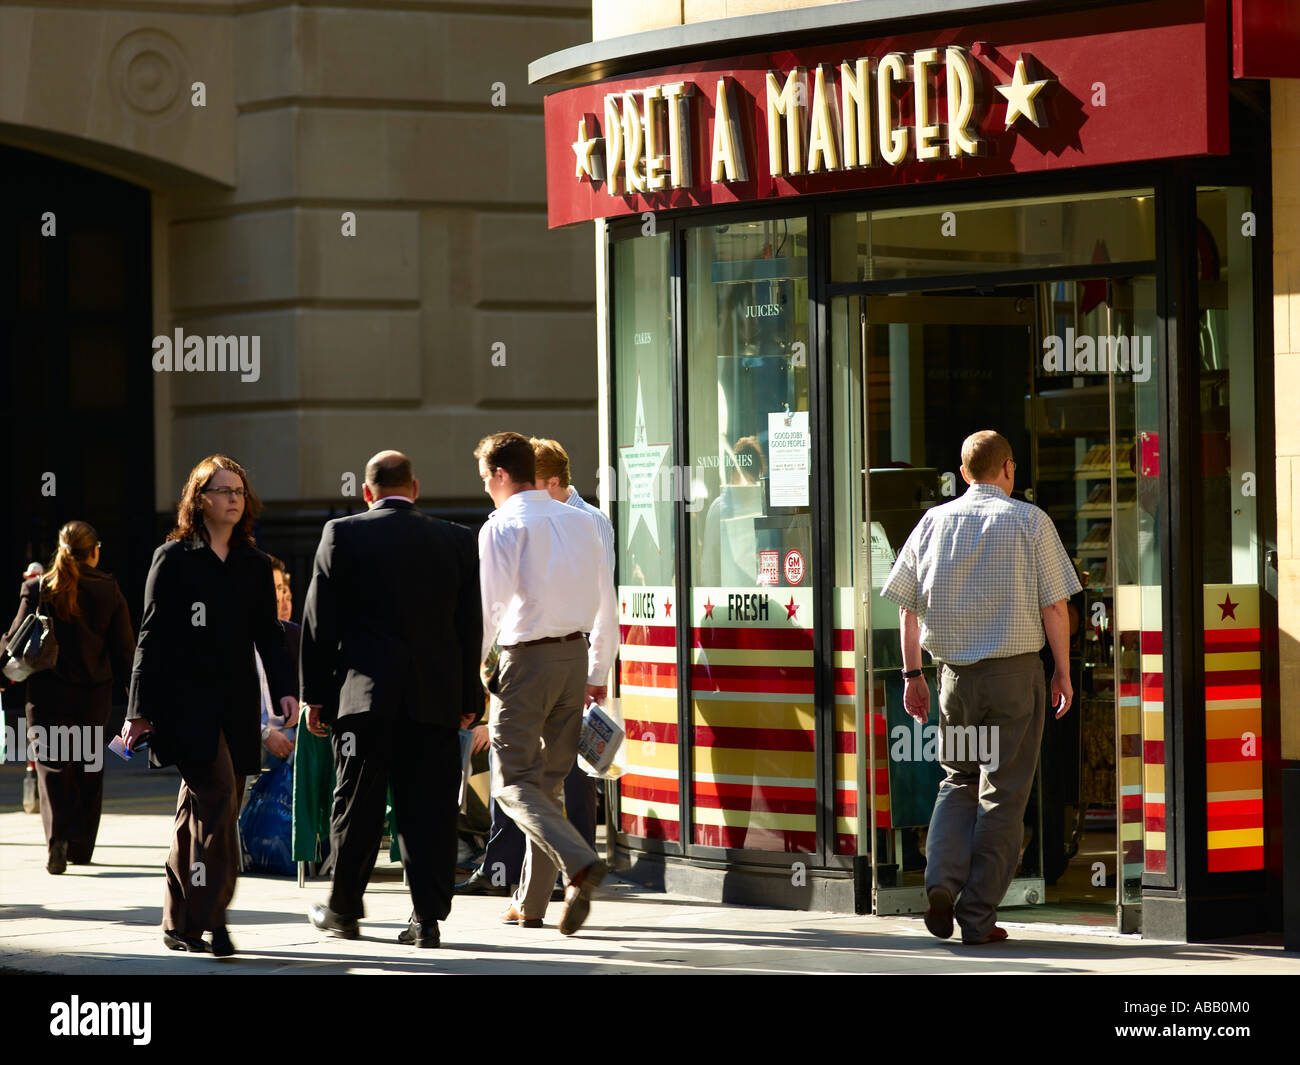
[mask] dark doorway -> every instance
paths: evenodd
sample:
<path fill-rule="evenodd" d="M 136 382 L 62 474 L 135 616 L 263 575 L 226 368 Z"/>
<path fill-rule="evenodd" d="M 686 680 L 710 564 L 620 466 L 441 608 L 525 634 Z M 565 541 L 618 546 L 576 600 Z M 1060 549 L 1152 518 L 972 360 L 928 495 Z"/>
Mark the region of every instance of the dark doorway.
<path fill-rule="evenodd" d="M 72 518 L 90 521 L 102 540 L 101 568 L 118 578 L 137 628 L 145 578 L 157 537 L 154 509 L 153 383 L 151 366 L 150 199 L 147 189 L 32 152 L 0 146 L 0 404 L 0 498 L 4 499 L 0 530 L 0 625 L 7 627 L 16 609 L 21 573 L 31 560 L 49 564 L 60 526 Z"/>

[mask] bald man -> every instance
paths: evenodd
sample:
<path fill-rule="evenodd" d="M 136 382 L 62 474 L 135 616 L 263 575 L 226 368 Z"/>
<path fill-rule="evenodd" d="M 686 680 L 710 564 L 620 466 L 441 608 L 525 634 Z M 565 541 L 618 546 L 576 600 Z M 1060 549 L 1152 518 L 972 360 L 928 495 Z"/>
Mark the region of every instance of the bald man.
<path fill-rule="evenodd" d="M 319 929 L 343 938 L 357 938 L 364 909 L 362 900 L 384 830 L 386 792 L 391 782 L 398 842 L 415 912 L 398 942 L 429 948 L 440 945 L 439 923 L 449 915 L 454 885 L 461 763 L 458 731 L 483 716 L 484 702 L 478 672 L 482 631 L 477 545 L 469 529 L 422 515 L 415 506 L 419 485 L 405 454 L 384 450 L 368 462 L 363 493 L 368 511 L 329 521 L 324 527 L 304 608 L 300 662 L 304 725 L 314 734 L 332 738 L 337 780 L 331 819 L 331 844 L 336 861 L 328 905 L 311 907 L 310 920 Z"/>
<path fill-rule="evenodd" d="M 905 711 L 923 725 L 929 717 L 930 694 L 920 659 L 923 647 L 939 667 L 939 758 L 945 773 L 931 816 L 926 852 L 927 928 L 938 938 L 950 938 L 955 917 L 965 944 L 997 943 L 1008 935 L 996 922 L 997 907 L 1014 877 L 1027 801 L 1033 780 L 1047 701 L 1039 650 L 1049 641 L 1056 665 L 1050 693 L 1057 718 L 1066 713 L 1074 696 L 1069 672 L 1067 600 L 1082 588 L 1051 518 L 1037 506 L 1012 499 L 1016 466 L 1008 440 L 992 429 L 971 434 L 963 443 L 961 474 L 970 487 L 959 499 L 926 511 L 902 548 L 880 595 L 899 605 Z"/>

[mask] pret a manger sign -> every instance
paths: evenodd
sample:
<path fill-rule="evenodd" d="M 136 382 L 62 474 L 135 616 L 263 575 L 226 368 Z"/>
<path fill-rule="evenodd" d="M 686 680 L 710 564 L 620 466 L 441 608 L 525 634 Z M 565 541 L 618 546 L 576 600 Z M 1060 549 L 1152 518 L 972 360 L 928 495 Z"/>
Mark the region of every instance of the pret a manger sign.
<path fill-rule="evenodd" d="M 965 48 L 950 47 L 842 62 L 837 69 L 821 66 L 766 73 L 764 98 L 768 173 L 772 176 L 812 174 L 903 162 L 911 156 L 920 161 L 983 155 L 984 142 L 974 124 L 979 98 L 975 68 Z M 604 136 L 589 135 L 586 118 L 580 118 L 573 150 L 577 159 L 575 177 L 607 182 L 610 194 L 689 188 L 697 179 L 692 157 L 695 85 L 684 80 L 604 95 Z M 714 86 L 711 146 L 700 177 L 712 183 L 747 182 L 751 166 L 740 124 L 734 78 L 722 76 Z M 1046 124 L 1035 102 L 1048 80 L 1026 81 L 1026 59 L 1019 58 L 1012 86 L 997 86 L 1008 96 L 1007 127 L 1022 115 L 1039 127 Z M 947 84 L 943 119 L 931 82 L 939 71 Z M 907 100 L 899 100 L 899 88 L 911 89 Z"/>
<path fill-rule="evenodd" d="M 1227 151 L 1227 62 L 1222 19 L 1203 19 L 1208 0 L 1155 0 L 1089 13 L 1087 20 L 1057 15 L 935 35 L 919 34 L 703 63 L 561 91 L 546 97 L 547 182 L 551 226 L 628 213 L 872 187 Z"/>

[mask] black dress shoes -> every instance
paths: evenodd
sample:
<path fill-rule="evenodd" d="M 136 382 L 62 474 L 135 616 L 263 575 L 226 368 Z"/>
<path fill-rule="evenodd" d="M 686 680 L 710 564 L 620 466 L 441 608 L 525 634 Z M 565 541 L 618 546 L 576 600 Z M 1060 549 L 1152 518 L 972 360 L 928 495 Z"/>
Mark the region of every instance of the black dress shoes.
<path fill-rule="evenodd" d="M 48 845 L 47 872 L 53 875 L 58 875 L 65 872 L 67 865 L 68 844 L 66 840 L 51 840 Z"/>
<path fill-rule="evenodd" d="M 415 945 L 421 948 L 436 948 L 440 946 L 440 931 L 436 921 L 428 922 L 422 922 L 412 917 L 409 922 L 407 929 L 398 934 L 398 942 L 407 945 Z"/>
<path fill-rule="evenodd" d="M 227 928 L 223 926 L 212 931 L 211 950 L 215 957 L 228 957 L 234 955 L 236 951 Z"/>
<path fill-rule="evenodd" d="M 205 953 L 209 950 L 209 946 L 202 938 L 181 936 L 173 930 L 163 929 L 163 943 L 171 950 L 199 953 Z"/>
<path fill-rule="evenodd" d="M 480 867 L 466 880 L 455 885 L 454 894 L 461 895 L 496 896 L 503 897 L 509 896 L 512 892 L 509 886 L 505 885 L 498 886 L 493 883 L 491 877 L 484 874 L 484 870 Z"/>
<path fill-rule="evenodd" d="M 356 939 L 360 935 L 358 921 L 354 918 L 350 918 L 337 914 L 327 906 L 313 905 L 309 911 L 309 920 L 318 929 L 332 934 L 337 937 L 347 939 Z"/>

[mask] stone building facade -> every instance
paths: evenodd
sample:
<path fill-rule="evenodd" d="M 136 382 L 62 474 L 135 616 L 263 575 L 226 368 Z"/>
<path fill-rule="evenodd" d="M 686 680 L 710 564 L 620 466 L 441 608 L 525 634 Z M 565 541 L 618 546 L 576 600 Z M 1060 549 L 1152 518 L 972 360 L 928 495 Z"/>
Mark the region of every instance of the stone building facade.
<path fill-rule="evenodd" d="M 493 3 L 122 2 L 34 4 L 0 6 L 0 188 L 9 187 L 3 224 L 8 292 L 0 296 L 0 355 L 12 364 L 7 399 L 15 511 L 6 523 L 6 565 L 49 556 L 58 524 L 76 516 L 101 527 L 107 565 L 139 596 L 152 548 L 193 462 L 210 452 L 227 452 L 246 465 L 267 507 L 262 540 L 304 579 L 322 519 L 361 505 L 359 481 L 366 458 L 381 447 L 398 447 L 413 457 L 426 508 L 473 521 L 487 510 L 470 452 L 481 435 L 505 427 L 566 441 L 584 491 L 595 489 L 594 277 L 589 234 L 546 232 L 540 88 L 527 84 L 528 59 L 590 38 L 590 8 L 572 0 Z M 256 372 L 154 370 L 153 360 L 181 332 L 224 355 L 225 338 L 244 338 Z M 55 336 L 38 321 L 74 321 L 69 336 Z M 62 474 L 55 494 L 40 494 L 45 473 Z M 37 293 L 20 278 L 58 277 Z M 39 235 L 46 211 L 55 214 L 54 233 Z"/>

